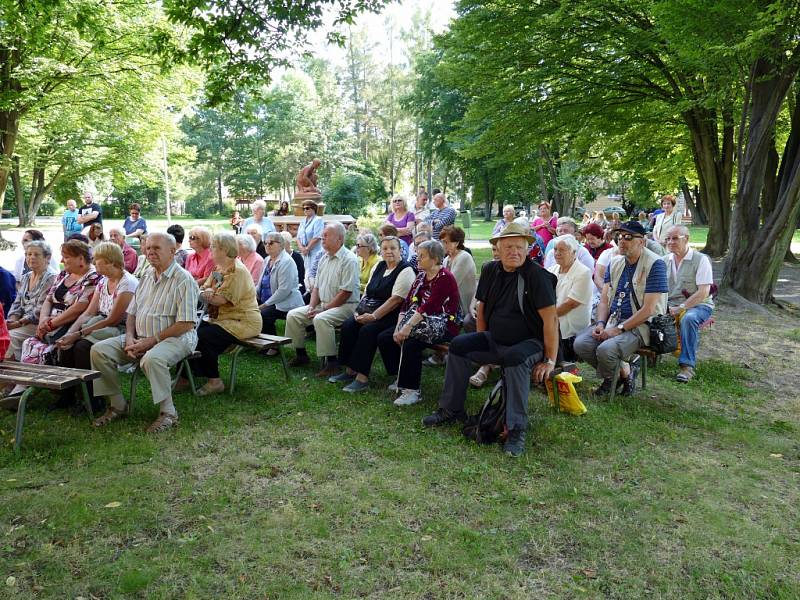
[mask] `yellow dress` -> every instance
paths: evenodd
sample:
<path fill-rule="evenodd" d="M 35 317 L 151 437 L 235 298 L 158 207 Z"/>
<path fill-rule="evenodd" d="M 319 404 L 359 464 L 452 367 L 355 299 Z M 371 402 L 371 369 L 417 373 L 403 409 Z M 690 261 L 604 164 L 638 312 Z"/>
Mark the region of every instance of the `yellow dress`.
<path fill-rule="evenodd" d="M 215 307 L 209 306 L 210 322 L 218 325 L 238 339 L 246 339 L 261 334 L 262 321 L 256 298 L 256 293 L 251 274 L 245 266 L 239 261 L 235 261 L 233 267 L 226 272 L 214 271 L 205 282 L 203 287 L 215 289 L 215 293 L 226 298 L 229 302 L 221 306 Z M 214 276 L 218 273 L 222 273 L 222 282 L 218 283 Z"/>

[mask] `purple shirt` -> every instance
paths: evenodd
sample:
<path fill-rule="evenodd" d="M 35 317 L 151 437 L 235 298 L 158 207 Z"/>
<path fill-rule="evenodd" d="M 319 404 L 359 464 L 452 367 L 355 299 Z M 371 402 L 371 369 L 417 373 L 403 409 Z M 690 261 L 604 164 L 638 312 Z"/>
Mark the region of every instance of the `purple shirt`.
<path fill-rule="evenodd" d="M 408 227 L 410 223 L 415 223 L 415 216 L 411 211 L 407 211 L 404 217 L 398 220 L 393 212 L 390 212 L 386 220 L 386 222 L 391 224 L 398 228 Z M 404 241 L 409 245 L 413 242 L 413 237 L 410 233 L 406 235 L 399 235 L 400 239 Z"/>

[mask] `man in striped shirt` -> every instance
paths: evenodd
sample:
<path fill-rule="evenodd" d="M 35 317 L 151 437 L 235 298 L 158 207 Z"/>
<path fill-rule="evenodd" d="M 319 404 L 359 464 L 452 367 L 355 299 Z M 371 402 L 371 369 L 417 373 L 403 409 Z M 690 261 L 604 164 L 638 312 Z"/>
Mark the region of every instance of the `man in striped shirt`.
<path fill-rule="evenodd" d="M 144 273 L 128 310 L 126 334 L 102 341 L 92 346 L 91 353 L 92 368 L 102 373 L 94 385 L 95 396 L 108 396 L 109 406 L 105 414 L 94 421 L 96 427 L 104 426 L 126 413 L 127 405 L 121 391 L 117 366 L 137 361 L 151 385 L 153 402 L 160 405 L 160 416 L 146 431 L 152 433 L 164 431 L 178 424 L 178 415 L 172 400 L 170 368 L 192 352 L 197 344 L 195 325 L 199 289 L 191 274 L 175 263 L 176 242 L 173 236 L 163 233 L 153 233 L 147 237 L 145 254 L 152 268 Z"/>

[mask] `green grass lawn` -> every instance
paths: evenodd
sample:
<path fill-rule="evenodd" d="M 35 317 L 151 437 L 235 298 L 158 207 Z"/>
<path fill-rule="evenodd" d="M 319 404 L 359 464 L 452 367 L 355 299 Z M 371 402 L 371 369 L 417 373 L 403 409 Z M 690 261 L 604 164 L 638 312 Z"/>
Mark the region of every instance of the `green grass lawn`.
<path fill-rule="evenodd" d="M 520 460 L 507 459 L 496 446 L 479 446 L 466 440 L 456 428 L 424 430 L 419 419 L 435 407 L 444 371 L 425 368 L 422 404 L 404 409 L 393 406 L 384 388 L 389 382 L 377 360 L 370 392 L 352 396 L 300 369 L 286 386 L 278 362 L 250 353 L 243 355 L 237 394 L 195 399 L 184 393 L 175 397 L 182 419 L 178 430 L 153 438 L 142 431 L 156 415 L 144 381 L 134 416 L 93 431 L 84 417 L 46 411 L 48 393 L 34 396 L 21 457 L 14 456 L 8 442 L 0 451 L 0 479 L 2 483 L 0 568 L 7 598 L 318 598 L 537 598 L 541 597 L 798 598 L 798 429 L 796 420 L 780 418 L 771 411 L 771 395 L 753 390 L 753 373 L 715 360 L 702 363 L 692 386 L 674 384 L 675 359 L 664 359 L 644 394 L 611 403 L 594 402 L 590 389 L 598 383 L 586 368 L 578 390 L 589 410 L 582 418 L 553 414 L 540 390 L 531 394 L 530 448 Z M 13 414 L 0 415 L 3 441 L 13 436 Z M 488 390 L 470 392 L 468 408 L 475 412 Z"/>

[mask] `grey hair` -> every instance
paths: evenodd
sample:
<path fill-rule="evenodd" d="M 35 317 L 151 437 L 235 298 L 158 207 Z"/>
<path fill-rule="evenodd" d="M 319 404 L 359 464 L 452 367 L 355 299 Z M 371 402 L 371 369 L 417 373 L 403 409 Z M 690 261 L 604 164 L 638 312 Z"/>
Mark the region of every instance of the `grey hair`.
<path fill-rule="evenodd" d="M 417 224 L 416 227 L 416 231 L 417 233 L 426 232 L 432 233 L 432 225 L 429 223 L 424 221 L 422 222 Z"/>
<path fill-rule="evenodd" d="M 554 244 L 554 248 L 560 243 L 565 243 L 575 254 L 580 246 L 577 240 L 572 234 L 566 234 L 557 237 L 553 239 Z"/>
<path fill-rule="evenodd" d="M 212 239 L 212 246 L 215 246 L 220 249 L 225 251 L 226 256 L 230 258 L 236 258 L 238 255 L 238 247 L 236 237 L 231 233 L 224 232 L 215 234 Z"/>
<path fill-rule="evenodd" d="M 275 232 L 269 232 L 266 236 L 266 242 L 274 241 L 279 243 L 283 249 L 286 245 L 285 239 L 280 232 L 273 231 Z"/>
<path fill-rule="evenodd" d="M 167 243 L 171 245 L 172 248 L 177 247 L 177 243 L 175 237 L 169 233 L 159 232 L 151 232 L 148 237 L 148 239 L 151 239 L 160 237 L 167 241 Z"/>
<path fill-rule="evenodd" d="M 108 230 L 109 237 L 112 233 L 119 233 L 124 237 L 122 238 L 126 237 L 126 233 L 124 229 L 120 227 L 113 227 Z"/>
<path fill-rule="evenodd" d="M 670 228 L 670 230 L 677 230 L 678 234 L 678 235 L 685 236 L 689 237 L 690 233 L 688 229 L 685 225 L 679 224 L 680 225 L 675 225 Z"/>
<path fill-rule="evenodd" d="M 250 223 L 245 229 L 245 233 L 246 233 L 254 229 L 260 234 L 258 235 L 263 235 L 263 230 L 259 224 L 257 223 Z"/>
<path fill-rule="evenodd" d="M 513 213 L 515 213 L 515 206 L 510 204 L 505 204 L 502 209 L 502 213 L 505 213 L 506 210 L 510 210 Z"/>
<path fill-rule="evenodd" d="M 40 248 L 44 257 L 47 258 L 52 257 L 52 250 L 50 245 L 46 241 L 40 240 L 35 240 L 27 243 L 26 248 L 26 252 L 29 247 L 36 247 Z"/>
<path fill-rule="evenodd" d="M 363 233 L 358 236 L 356 242 L 357 244 L 362 243 L 368 246 L 370 254 L 377 254 L 379 250 L 378 242 L 375 236 L 371 233 Z"/>
<path fill-rule="evenodd" d="M 244 234 L 237 234 L 236 239 L 237 243 L 243 246 L 250 252 L 254 252 L 257 248 L 255 240 L 250 235 Z"/>
<path fill-rule="evenodd" d="M 287 252 L 291 252 L 292 236 L 288 231 L 283 231 L 279 233 L 283 241 L 284 248 Z"/>
<path fill-rule="evenodd" d="M 346 230 L 343 224 L 337 221 L 333 221 L 325 224 L 325 228 L 335 231 L 341 241 L 344 241 L 346 233 Z"/>
<path fill-rule="evenodd" d="M 420 230 L 422 231 L 417 231 L 414 236 L 414 240 L 416 243 L 417 238 L 422 237 L 426 238 L 423 241 L 427 241 L 432 239 L 432 235 L 430 231 L 426 230 Z"/>
<path fill-rule="evenodd" d="M 262 200 L 256 200 L 256 201 L 252 203 L 252 210 L 254 213 L 256 209 L 260 208 L 266 211 L 266 204 L 267 203 Z"/>
<path fill-rule="evenodd" d="M 441 265 L 444 259 L 445 253 L 443 245 L 438 240 L 429 240 L 420 244 L 417 248 L 417 253 L 422 250 L 425 250 L 432 259 L 439 265 Z"/>
<path fill-rule="evenodd" d="M 568 224 L 573 228 L 573 232 L 577 230 L 577 225 L 574 219 L 568 216 L 564 216 L 557 219 L 557 225 L 561 225 Z"/>

